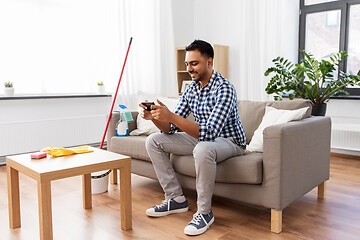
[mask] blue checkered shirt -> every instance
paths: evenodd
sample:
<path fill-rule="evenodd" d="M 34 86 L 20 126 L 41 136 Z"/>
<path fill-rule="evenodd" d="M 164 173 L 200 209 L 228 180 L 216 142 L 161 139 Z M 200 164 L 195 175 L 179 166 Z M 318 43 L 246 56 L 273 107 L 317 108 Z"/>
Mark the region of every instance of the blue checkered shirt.
<path fill-rule="evenodd" d="M 207 84 L 201 88 L 200 82 L 193 81 L 186 89 L 180 98 L 175 110 L 174 113 L 186 118 L 192 113 L 200 128 L 198 141 L 213 141 L 218 137 L 229 138 L 233 138 L 236 144 L 245 149 L 246 147 L 246 136 L 239 117 L 236 92 L 232 84 L 219 73 L 213 70 L 213 74 Z M 171 122 L 170 134 L 180 129 L 173 124 Z"/>

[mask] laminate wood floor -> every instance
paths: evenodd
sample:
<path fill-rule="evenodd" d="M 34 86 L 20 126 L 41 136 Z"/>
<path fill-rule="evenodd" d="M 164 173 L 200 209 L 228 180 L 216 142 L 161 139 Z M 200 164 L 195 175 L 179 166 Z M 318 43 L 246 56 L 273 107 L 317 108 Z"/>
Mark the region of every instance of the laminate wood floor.
<path fill-rule="evenodd" d="M 196 193 L 189 190 L 183 190 L 189 200 L 190 210 L 186 213 L 171 215 L 161 218 L 150 218 L 145 215 L 145 210 L 150 207 L 161 202 L 163 193 L 157 181 L 135 175 L 132 175 L 133 209 L 133 230 L 129 231 L 120 230 L 119 193 L 119 185 L 110 185 L 109 192 L 98 195 L 93 195 L 93 208 L 89 210 L 83 210 L 82 205 L 81 177 L 74 177 L 52 182 L 52 191 L 53 227 L 54 239 L 79 240 L 136 239 L 217 239 L 221 240 L 240 239 L 317 239 L 321 240 L 360 239 L 360 160 L 336 156 L 332 156 L 330 179 L 327 185 L 327 199 L 318 201 L 316 189 L 295 201 L 283 211 L 283 232 L 279 234 L 270 233 L 270 211 L 242 205 L 219 197 L 214 197 L 212 207 L 216 221 L 205 234 L 197 237 L 189 237 L 183 234 L 183 229 L 191 219 L 193 214 L 196 210 Z M 8 225 L 7 191 L 6 184 L 6 166 L 0 166 L 0 240 L 25 240 L 39 239 L 37 195 L 37 186 L 35 181 L 20 173 L 20 180 L 21 212 L 22 228 L 11 230 Z"/>

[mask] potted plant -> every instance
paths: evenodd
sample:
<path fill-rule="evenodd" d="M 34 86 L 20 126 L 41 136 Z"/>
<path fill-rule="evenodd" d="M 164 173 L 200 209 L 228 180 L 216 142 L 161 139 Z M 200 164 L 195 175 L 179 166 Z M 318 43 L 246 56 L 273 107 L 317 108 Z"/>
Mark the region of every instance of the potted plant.
<path fill-rule="evenodd" d="M 287 95 L 291 101 L 295 97 L 299 97 L 311 100 L 314 105 L 312 115 L 320 115 L 324 116 L 326 111 L 326 103 L 332 96 L 336 96 L 342 93 L 348 95 L 348 92 L 344 90 L 344 87 L 350 86 L 359 85 L 360 81 L 360 69 L 356 75 L 342 72 L 337 73 L 339 65 L 347 55 L 344 51 L 342 51 L 330 57 L 330 60 L 323 60 L 319 61 L 314 58 L 313 55 L 302 50 L 298 50 L 304 54 L 304 58 L 302 59 L 300 64 L 294 64 L 282 57 L 278 57 L 273 60 L 274 66 L 267 69 L 264 76 L 268 76 L 271 72 L 275 74 L 271 79 L 265 90 L 269 94 L 276 94 L 274 97 L 275 100 L 282 100 L 282 96 Z"/>
<path fill-rule="evenodd" d="M 105 87 L 102 81 L 101 82 L 97 82 L 97 93 L 100 94 L 104 94 L 105 92 Z"/>
<path fill-rule="evenodd" d="M 14 96 L 14 92 L 13 83 L 9 81 L 7 82 L 5 82 L 4 85 L 5 87 L 4 92 L 6 97 L 10 97 Z"/>

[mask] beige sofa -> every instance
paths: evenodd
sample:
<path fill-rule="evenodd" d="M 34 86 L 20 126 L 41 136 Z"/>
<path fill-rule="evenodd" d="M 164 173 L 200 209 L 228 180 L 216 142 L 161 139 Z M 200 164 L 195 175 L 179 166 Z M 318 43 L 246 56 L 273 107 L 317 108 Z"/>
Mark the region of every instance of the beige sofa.
<path fill-rule="evenodd" d="M 310 117 L 311 107 L 311 102 L 302 100 L 292 100 L 294 101 L 266 102 L 238 101 L 239 114 L 247 136 L 247 143 L 249 143 L 255 131 L 261 122 L 265 111 L 265 106 L 270 106 L 280 109 L 292 110 L 308 106 L 310 107 L 306 114 L 304 119 L 267 127 L 263 132 L 263 153 L 255 153 L 247 152 L 244 156 L 234 157 L 222 162 L 217 165 L 216 183 L 214 194 L 230 199 L 271 209 L 271 232 L 282 232 L 282 210 L 297 198 L 302 196 L 319 185 L 318 198 L 324 198 L 325 190 L 325 181 L 329 179 L 330 145 L 331 121 L 329 117 Z M 107 135 L 108 150 L 132 157 L 132 173 L 151 178 L 157 179 L 151 162 L 145 148 L 145 141 L 147 136 L 114 137 L 116 123 L 119 119 L 119 113 L 113 113 Z M 184 188 L 195 189 L 195 169 L 192 156 L 185 156 L 171 155 L 171 160 L 179 181 Z M 129 125 L 130 131 L 136 128 L 136 120 Z M 135 120 L 138 112 L 132 112 Z"/>

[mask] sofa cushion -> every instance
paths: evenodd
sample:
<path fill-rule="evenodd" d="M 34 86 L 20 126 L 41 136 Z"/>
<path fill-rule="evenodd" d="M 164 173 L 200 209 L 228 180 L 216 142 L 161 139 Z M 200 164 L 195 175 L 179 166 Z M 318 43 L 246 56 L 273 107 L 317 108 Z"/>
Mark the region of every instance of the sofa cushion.
<path fill-rule="evenodd" d="M 265 112 L 265 110 L 266 102 L 261 102 L 251 101 L 239 100 L 238 103 L 239 115 L 240 119 L 245 131 L 246 135 L 246 139 L 247 145 L 251 140 L 255 130 L 257 129 L 260 124 Z"/>
<path fill-rule="evenodd" d="M 286 99 L 282 101 L 266 101 L 268 102 L 255 101 L 239 100 L 238 102 L 239 116 L 243 126 L 246 133 L 246 141 L 248 145 L 252 138 L 255 131 L 259 126 L 262 120 L 265 113 L 265 107 L 270 106 L 278 109 L 289 110 L 293 110 L 305 107 L 309 107 L 309 108 L 303 118 L 307 118 L 311 116 L 312 104 L 310 100 L 299 99 L 291 100 Z"/>
<path fill-rule="evenodd" d="M 270 101 L 266 102 L 266 106 L 270 106 L 275 108 L 277 109 L 290 110 L 294 110 L 306 107 L 309 107 L 302 119 L 310 117 L 312 109 L 312 102 L 309 100 L 299 99 L 296 99 L 292 100 L 274 101 Z"/>
<path fill-rule="evenodd" d="M 133 158 L 144 160 L 151 162 L 151 161 L 147 153 L 145 145 L 147 136 L 128 136 L 126 137 L 112 137 L 111 140 L 111 144 L 109 149 L 110 151 L 125 155 L 130 157 Z"/>
<path fill-rule="evenodd" d="M 249 145 L 247 146 L 247 150 L 254 152 L 254 151 L 259 152 L 263 152 L 263 133 L 264 129 L 270 126 L 284 123 L 289 122 L 295 120 L 299 120 L 303 118 L 309 108 L 310 107 L 306 107 L 294 110 L 290 110 L 278 109 L 268 106 L 266 106 L 265 114 L 259 126 L 255 131 L 251 141 Z"/>
<path fill-rule="evenodd" d="M 130 132 L 129 135 L 132 136 L 136 136 L 143 135 L 147 136 L 153 133 L 159 132 L 160 131 L 155 125 L 152 121 L 146 120 L 143 118 L 142 118 L 140 114 L 137 115 L 136 124 L 137 128 Z"/>
<path fill-rule="evenodd" d="M 262 153 L 251 153 L 247 152 L 245 155 L 231 158 L 217 164 L 216 182 L 229 183 L 260 184 L 262 181 Z M 125 155 L 135 159 L 151 162 L 146 150 L 145 144 L 147 136 L 129 136 L 125 137 L 112 137 L 110 147 L 110 151 Z M 196 177 L 194 161 L 192 155 L 186 156 L 172 155 L 171 156 L 171 160 L 175 171 L 181 174 L 193 177 Z"/>
<path fill-rule="evenodd" d="M 262 161 L 262 153 L 249 153 L 244 155 L 236 157 L 230 158 L 217 164 L 216 180 L 215 181 L 220 183 L 235 183 L 254 184 L 258 184 L 262 183 L 262 174 L 263 170 Z M 194 177 L 196 176 L 194 161 L 192 155 L 187 156 L 171 155 L 171 159 L 174 169 L 176 172 L 187 176 Z"/>

